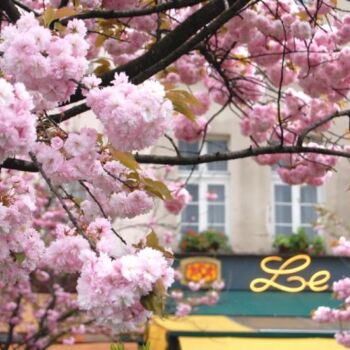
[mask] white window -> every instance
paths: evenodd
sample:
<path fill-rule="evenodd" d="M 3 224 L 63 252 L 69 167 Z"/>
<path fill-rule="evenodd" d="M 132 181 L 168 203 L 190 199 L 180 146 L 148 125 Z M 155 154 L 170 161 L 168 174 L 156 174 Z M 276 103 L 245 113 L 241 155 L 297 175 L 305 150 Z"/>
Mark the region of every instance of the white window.
<path fill-rule="evenodd" d="M 209 229 L 229 234 L 229 210 L 228 206 L 229 176 L 227 162 L 214 162 L 196 166 L 188 182 L 186 187 L 192 197 L 192 200 L 183 212 L 181 216 L 181 232 L 186 232 L 192 230 L 198 232 Z M 211 153 L 227 151 L 227 141 L 221 140 L 213 140 L 205 143 L 202 153 Z M 185 155 L 198 154 L 199 148 L 199 143 L 190 144 L 180 141 L 179 146 L 180 151 Z M 193 166 L 179 166 L 181 180 L 186 181 Z"/>
<path fill-rule="evenodd" d="M 277 174 L 274 171 L 273 176 L 273 229 L 275 234 L 288 234 L 295 233 L 298 228 L 304 228 L 309 237 L 313 237 L 316 233 L 313 226 L 317 218 L 315 206 L 319 201 L 319 188 L 307 185 L 297 185 L 291 186 L 284 183 L 279 179 Z"/>

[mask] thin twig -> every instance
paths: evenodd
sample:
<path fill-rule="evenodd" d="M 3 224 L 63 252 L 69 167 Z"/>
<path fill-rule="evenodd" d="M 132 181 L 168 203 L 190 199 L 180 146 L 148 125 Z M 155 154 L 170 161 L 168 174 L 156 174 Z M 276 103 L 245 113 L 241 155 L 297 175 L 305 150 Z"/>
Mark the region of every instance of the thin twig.
<path fill-rule="evenodd" d="M 63 208 L 66 212 L 70 220 L 77 231 L 80 234 L 89 242 L 90 246 L 94 251 L 95 249 L 76 219 L 67 206 L 65 202 L 59 192 L 54 185 L 53 185 L 51 180 L 47 175 L 43 169 L 41 165 L 37 160 L 36 156 L 31 152 L 29 152 L 29 155 L 33 162 L 37 167 L 49 188 L 59 201 Z"/>

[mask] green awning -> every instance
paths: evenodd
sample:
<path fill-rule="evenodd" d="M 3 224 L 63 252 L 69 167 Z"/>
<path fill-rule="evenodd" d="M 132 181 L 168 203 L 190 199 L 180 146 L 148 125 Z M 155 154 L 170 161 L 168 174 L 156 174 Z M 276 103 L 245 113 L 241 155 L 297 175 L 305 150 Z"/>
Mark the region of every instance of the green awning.
<path fill-rule="evenodd" d="M 239 316 L 280 316 L 303 317 L 309 317 L 311 312 L 319 306 L 339 307 L 340 302 L 332 298 L 332 293 L 328 292 L 318 293 L 309 292 L 297 293 L 273 292 L 255 293 L 248 291 L 223 291 L 221 295 L 219 303 L 213 306 L 201 306 L 195 307 L 193 314 L 214 315 Z"/>

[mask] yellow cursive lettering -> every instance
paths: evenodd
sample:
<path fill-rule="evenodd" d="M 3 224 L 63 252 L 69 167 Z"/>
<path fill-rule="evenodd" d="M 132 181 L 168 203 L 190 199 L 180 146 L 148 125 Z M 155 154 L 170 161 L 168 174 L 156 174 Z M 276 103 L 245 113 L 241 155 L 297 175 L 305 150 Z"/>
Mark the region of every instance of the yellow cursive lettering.
<path fill-rule="evenodd" d="M 323 270 L 317 272 L 312 275 L 307 282 L 304 277 L 296 275 L 298 273 L 308 268 L 311 263 L 311 257 L 305 254 L 301 254 L 292 257 L 283 262 L 283 258 L 278 256 L 272 256 L 264 258 L 261 262 L 260 266 L 263 271 L 271 275 L 270 279 L 261 277 L 251 281 L 250 288 L 253 292 L 263 292 L 271 288 L 291 293 L 295 293 L 303 291 L 307 287 L 312 291 L 317 292 L 326 291 L 329 287 L 327 283 L 331 276 L 329 271 Z M 278 282 L 277 281 L 280 276 L 286 276 L 286 281 L 289 285 L 284 285 Z M 281 263 L 278 268 L 274 268 L 268 265 L 272 262 L 276 263 Z"/>

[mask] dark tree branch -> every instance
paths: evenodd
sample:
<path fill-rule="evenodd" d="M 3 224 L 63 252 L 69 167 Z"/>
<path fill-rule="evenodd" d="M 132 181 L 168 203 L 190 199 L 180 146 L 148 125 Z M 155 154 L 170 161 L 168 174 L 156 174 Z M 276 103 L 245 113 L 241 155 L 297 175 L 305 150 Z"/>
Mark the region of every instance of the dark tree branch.
<path fill-rule="evenodd" d="M 103 86 L 107 86 L 113 80 L 116 73 L 125 72 L 132 82 L 135 77 L 151 67 L 152 67 L 152 74 L 148 73 L 148 77 L 160 71 L 164 68 L 164 58 L 172 54 L 174 50 L 180 47 L 199 31 L 206 29 L 205 27 L 225 10 L 225 8 L 223 0 L 215 0 L 210 2 L 194 13 L 150 48 L 145 54 L 127 63 L 105 73 L 101 76 Z M 236 8 L 237 12 L 243 7 L 253 0 L 229 0 L 229 4 Z M 78 102 L 84 98 L 79 88 L 75 95 L 71 96 L 70 103 Z M 180 56 L 174 54 L 172 60 L 168 59 L 170 65 Z M 183 50 L 181 54 L 186 53 L 195 47 L 195 42 L 193 47 L 187 46 L 187 52 Z M 163 62 L 157 66 L 157 62 Z M 230 15 L 233 17 L 236 13 L 234 13 Z M 204 37 L 208 35 L 207 30 Z M 137 78 L 140 82 L 141 76 Z"/>
<path fill-rule="evenodd" d="M 0 0 L 0 10 L 4 11 L 7 15 L 11 22 L 15 23 L 20 17 L 20 13 L 16 6 L 15 5 L 11 0 Z"/>
<path fill-rule="evenodd" d="M 59 6 L 59 8 L 61 8 L 67 6 L 69 2 L 69 0 L 61 0 L 61 2 Z"/>
<path fill-rule="evenodd" d="M 105 73 L 102 77 L 102 85 L 108 85 L 114 78 L 115 73 L 125 72 L 133 82 L 135 77 L 151 67 L 155 66 L 159 63 L 158 69 L 152 68 L 153 75 L 164 68 L 164 64 L 160 64 L 160 61 L 164 62 L 164 58 L 173 54 L 173 52 L 184 45 L 189 39 L 199 31 L 196 37 L 201 40 L 194 40 L 192 45 L 186 45 L 187 52 L 191 50 L 202 40 L 207 36 L 214 33 L 219 27 L 214 25 L 209 29 L 213 31 L 210 33 L 206 26 L 225 10 L 224 4 L 222 0 L 214 0 L 193 14 L 164 37 L 156 44 L 149 49 L 145 54 L 131 61 L 124 65 Z M 232 17 L 252 0 L 230 0 L 229 2 L 232 7 L 221 20 L 223 24 Z M 167 60 L 169 64 L 175 61 L 179 56 L 173 55 L 173 60 Z M 187 53 L 183 49 L 180 55 Z M 139 76 L 138 81 L 141 81 Z"/>
<path fill-rule="evenodd" d="M 35 164 L 29 161 L 19 159 L 11 158 L 7 158 L 0 167 L 1 168 L 17 170 L 29 172 L 38 172 L 38 168 L 35 165 Z"/>
<path fill-rule="evenodd" d="M 87 111 L 91 109 L 84 103 L 82 103 L 80 104 L 75 106 L 61 113 L 54 114 L 49 116 L 50 120 L 51 120 L 57 124 L 70 119 Z"/>
<path fill-rule="evenodd" d="M 297 147 L 301 147 L 304 141 L 308 134 L 319 127 L 336 118 L 345 116 L 350 117 L 350 109 L 342 111 L 338 111 L 319 120 L 312 124 L 303 131 L 299 136 L 297 140 Z"/>
<path fill-rule="evenodd" d="M 94 10 L 82 13 L 64 18 L 58 21 L 63 25 L 67 25 L 68 22 L 73 19 L 92 19 L 96 18 L 111 19 L 127 18 L 132 17 L 136 17 L 148 15 L 161 12 L 172 9 L 178 9 L 186 7 L 191 6 L 204 2 L 206 0 L 174 0 L 165 3 L 150 7 L 125 11 L 101 10 Z"/>
<path fill-rule="evenodd" d="M 102 77 L 102 85 L 106 86 L 113 80 L 116 73 L 125 72 L 133 83 L 139 84 L 168 66 L 180 57 L 195 48 L 204 39 L 212 35 L 225 23 L 231 18 L 238 14 L 252 0 L 230 0 L 231 7 L 225 11 L 223 0 L 215 0 L 205 6 L 189 17 L 182 23 L 158 42 L 147 52 L 143 55 L 133 60 L 106 73 Z M 73 107 L 62 113 L 50 117 L 57 123 L 71 118 L 89 109 L 85 104 Z M 82 99 L 81 91 L 80 90 L 71 98 L 71 102 L 76 102 Z"/>
<path fill-rule="evenodd" d="M 136 153 L 135 158 L 137 162 L 145 164 L 179 165 L 195 165 L 204 163 L 208 163 L 220 161 L 224 161 L 254 157 L 259 155 L 274 154 L 292 154 L 309 153 L 331 155 L 350 159 L 350 153 L 332 149 L 314 147 L 290 146 L 281 146 L 267 146 L 255 148 L 251 147 L 239 151 L 221 152 L 217 152 L 213 154 L 209 154 L 179 157 L 175 156 L 163 156 L 140 154 Z"/>
<path fill-rule="evenodd" d="M 183 39 L 181 44 L 177 45 L 177 48 L 173 48 L 167 55 L 163 54 L 163 58 L 159 60 L 154 64 L 148 68 L 143 70 L 136 76 L 131 79 L 132 83 L 139 84 L 165 68 L 175 61 L 183 55 L 187 53 L 193 49 L 200 43 L 207 38 L 211 37 L 218 29 L 228 21 L 239 13 L 245 6 L 249 1 L 245 0 L 239 0 L 227 10 L 223 12 L 208 25 L 203 27 L 200 31 L 185 42 Z"/>
<path fill-rule="evenodd" d="M 12 0 L 12 2 L 20 8 L 28 12 L 33 12 L 36 17 L 40 16 L 40 14 L 34 10 L 27 6 L 21 3 L 20 1 L 16 0 Z"/>
<path fill-rule="evenodd" d="M 137 162 L 141 164 L 151 164 L 174 165 L 194 165 L 219 161 L 225 161 L 248 158 L 268 154 L 296 154 L 305 153 L 331 155 L 340 157 L 350 159 L 350 152 L 327 148 L 302 146 L 295 145 L 291 146 L 278 145 L 276 146 L 250 147 L 242 150 L 223 152 L 217 152 L 213 154 L 208 154 L 188 156 L 167 156 L 159 155 L 141 154 L 137 153 L 134 155 Z M 36 167 L 37 171 L 40 171 L 36 163 L 32 164 L 25 161 L 15 160 L 19 161 L 15 170 L 28 171 L 28 166 Z M 20 162 L 23 162 L 23 167 L 20 166 Z M 11 162 L 14 159 L 10 159 Z"/>

